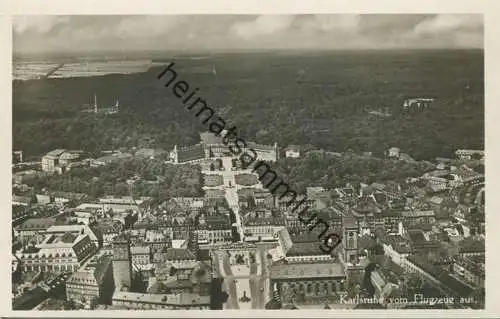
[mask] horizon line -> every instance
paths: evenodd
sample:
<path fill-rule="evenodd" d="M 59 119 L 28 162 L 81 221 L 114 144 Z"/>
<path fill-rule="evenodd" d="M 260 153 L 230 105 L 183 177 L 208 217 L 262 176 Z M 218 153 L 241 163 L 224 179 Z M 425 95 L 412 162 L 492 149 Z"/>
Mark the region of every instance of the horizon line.
<path fill-rule="evenodd" d="M 348 52 L 377 51 L 384 52 L 391 51 L 395 52 L 400 51 L 484 51 L 484 47 L 455 47 L 451 48 L 441 47 L 396 47 L 394 48 L 324 48 L 306 49 L 302 48 L 272 49 L 229 49 L 219 50 L 199 49 L 195 50 L 177 49 L 145 49 L 111 50 L 94 50 L 56 51 L 52 50 L 48 51 L 12 51 L 12 56 L 19 55 L 51 55 L 58 56 L 71 55 L 102 54 L 125 55 L 129 53 L 138 54 L 147 54 L 172 53 L 182 55 L 204 54 L 208 55 L 231 54 L 260 53 L 321 53 Z"/>

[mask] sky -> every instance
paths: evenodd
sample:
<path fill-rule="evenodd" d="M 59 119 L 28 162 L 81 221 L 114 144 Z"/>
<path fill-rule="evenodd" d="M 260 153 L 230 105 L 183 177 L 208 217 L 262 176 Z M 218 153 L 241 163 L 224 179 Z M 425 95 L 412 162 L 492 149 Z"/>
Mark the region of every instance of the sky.
<path fill-rule="evenodd" d="M 13 20 L 13 52 L 39 53 L 43 52 L 120 51 L 134 50 L 139 51 L 157 50 L 176 51 L 234 51 L 257 50 L 312 50 L 373 49 L 398 49 L 483 48 L 483 16 L 466 14 L 440 14 L 436 15 L 396 14 L 327 14 L 313 15 L 296 15 L 117 15 L 15 16 Z"/>

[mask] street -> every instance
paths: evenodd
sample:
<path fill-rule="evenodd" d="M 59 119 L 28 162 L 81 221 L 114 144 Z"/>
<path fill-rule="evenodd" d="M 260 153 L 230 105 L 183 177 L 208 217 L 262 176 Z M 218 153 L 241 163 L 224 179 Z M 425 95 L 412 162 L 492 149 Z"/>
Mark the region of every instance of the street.
<path fill-rule="evenodd" d="M 218 251 L 213 254 L 215 255 L 214 262 L 218 264 L 214 267 L 220 276 L 224 279 L 223 290 L 227 292 L 229 297 L 224 307 L 228 309 L 265 309 L 265 305 L 270 299 L 270 282 L 268 274 L 267 261 L 266 257 L 268 245 L 259 245 L 255 251 L 257 266 L 253 267 L 242 264 L 231 265 L 230 258 L 226 251 Z M 250 302 L 242 302 L 240 299 L 245 295 L 250 298 Z"/>

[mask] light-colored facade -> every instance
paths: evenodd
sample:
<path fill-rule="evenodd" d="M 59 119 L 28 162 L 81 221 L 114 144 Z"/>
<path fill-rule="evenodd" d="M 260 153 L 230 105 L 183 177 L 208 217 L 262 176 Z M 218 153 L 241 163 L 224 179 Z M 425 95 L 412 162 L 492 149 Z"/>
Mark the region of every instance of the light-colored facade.
<path fill-rule="evenodd" d="M 463 159 L 471 159 L 473 155 L 477 154 L 479 156 L 484 157 L 485 155 L 485 154 L 484 150 L 473 150 L 463 149 L 459 149 L 455 151 L 455 154 L 458 158 Z"/>
<path fill-rule="evenodd" d="M 285 150 L 285 157 L 288 158 L 300 158 L 301 154 L 301 151 L 299 146 L 293 145 L 289 145 Z"/>
<path fill-rule="evenodd" d="M 57 149 L 47 153 L 46 155 L 42 157 L 42 171 L 50 173 L 57 172 L 63 172 L 74 163 L 79 162 L 82 152 L 80 151 L 68 151 L 64 149 Z"/>
<path fill-rule="evenodd" d="M 201 143 L 192 146 L 178 147 L 176 144 L 170 154 L 170 161 L 176 164 L 200 162 L 208 158 L 211 158 L 232 155 L 229 143 L 224 143 L 222 136 L 227 133 L 221 133 L 221 137 L 209 132 L 204 132 L 200 134 Z M 252 142 L 246 142 L 247 150 L 251 149 L 254 151 L 258 160 L 275 162 L 278 158 L 278 146 L 276 143 L 272 146 L 259 144 Z"/>
<path fill-rule="evenodd" d="M 175 310 L 206 310 L 210 309 L 210 296 L 202 296 L 196 293 L 161 294 L 151 294 L 116 291 L 113 296 L 113 305 L 125 307 L 129 309 L 142 310 L 160 310 L 164 309 Z"/>
<path fill-rule="evenodd" d="M 32 249 L 27 252 L 18 253 L 17 257 L 21 260 L 24 271 L 38 271 L 71 272 L 75 271 L 90 257 L 96 252 L 97 248 L 92 242 L 90 238 L 87 234 L 74 235 L 69 232 L 63 235 L 57 234 L 49 234 L 42 243 L 37 245 Z"/>
<path fill-rule="evenodd" d="M 131 246 L 132 264 L 135 265 L 146 265 L 151 263 L 151 251 L 149 246 L 133 246 L 132 248 Z"/>
<path fill-rule="evenodd" d="M 453 265 L 453 271 L 461 278 L 465 279 L 469 283 L 477 287 L 484 287 L 485 283 L 485 265 L 484 260 L 481 262 L 474 262 L 472 257 L 462 257 L 457 260 Z"/>
<path fill-rule="evenodd" d="M 111 304 L 111 300 L 114 290 L 112 262 L 112 257 L 108 255 L 103 255 L 99 256 L 96 256 L 77 271 L 73 273 L 66 283 L 66 294 L 67 300 L 73 300 L 77 302 L 84 303 L 95 300 L 102 304 Z"/>
<path fill-rule="evenodd" d="M 55 225 L 48 228 L 45 232 L 45 234 L 50 235 L 62 235 L 66 233 L 70 233 L 74 235 L 84 234 L 88 235 L 93 244 L 97 247 L 100 247 L 100 240 L 91 228 L 87 225 L 82 225 L 76 224 L 78 225 Z"/>
<path fill-rule="evenodd" d="M 396 147 L 391 147 L 388 151 L 388 157 L 395 158 L 399 158 L 400 154 L 400 149 Z"/>
<path fill-rule="evenodd" d="M 269 210 L 256 210 L 248 213 L 243 219 L 243 226 L 245 235 L 262 239 L 274 239 L 278 240 L 278 233 L 281 229 L 285 228 L 285 218 L 276 212 L 274 214 Z"/>

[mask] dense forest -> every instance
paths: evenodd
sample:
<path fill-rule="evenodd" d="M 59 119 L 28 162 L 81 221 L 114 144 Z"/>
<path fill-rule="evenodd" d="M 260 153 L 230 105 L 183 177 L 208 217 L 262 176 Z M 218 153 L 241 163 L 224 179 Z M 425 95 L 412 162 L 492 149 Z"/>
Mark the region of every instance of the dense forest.
<path fill-rule="evenodd" d="M 304 192 L 307 186 L 321 186 L 327 188 L 331 188 L 343 186 L 347 183 L 351 183 L 358 186 L 361 182 L 369 184 L 374 182 L 395 181 L 402 182 L 408 177 L 417 177 L 430 170 L 435 166 L 425 161 L 410 163 L 404 161 L 371 157 L 364 157 L 346 153 L 339 157 L 325 153 L 323 154 L 311 154 L 305 157 L 298 159 L 280 159 L 274 168 L 281 178 L 297 191 Z"/>
<path fill-rule="evenodd" d="M 145 159 L 129 159 L 105 166 L 92 168 L 76 168 L 63 175 L 56 175 L 35 178 L 30 184 L 38 191 L 42 190 L 76 192 L 89 194 L 93 199 L 104 195 L 131 196 L 137 197 L 144 196 L 150 196 L 161 201 L 178 196 L 203 196 L 201 180 L 202 176 L 200 167 L 196 165 L 183 165 L 177 166 L 170 164 L 166 164 L 162 161 Z M 126 183 L 130 179 L 136 179 L 135 183 Z"/>
<path fill-rule="evenodd" d="M 290 144 L 310 145 L 332 151 L 370 151 L 377 156 L 393 145 L 417 159 L 431 159 L 437 156 L 451 156 L 456 148 L 484 148 L 484 76 L 482 51 L 429 51 L 374 51 L 287 55 L 277 54 L 214 55 L 200 60 L 177 59 L 174 66 L 178 80 L 184 80 L 193 88 L 199 88 L 198 95 L 221 114 L 229 125 L 235 125 L 240 136 L 263 144 L 276 142 L 284 147 Z M 148 72 L 125 75 L 108 75 L 99 77 L 13 81 L 13 148 L 24 150 L 26 155 L 39 155 L 52 149 L 63 147 L 96 153 L 101 150 L 126 146 L 170 148 L 175 144 L 189 145 L 199 141 L 198 133 L 206 129 L 194 115 L 183 107 L 180 100 L 156 77 L 162 68 L 153 66 Z M 88 107 L 95 93 L 101 106 L 110 106 L 120 99 L 120 113 L 108 116 L 82 113 Z M 419 112 L 402 112 L 403 100 L 410 97 L 432 97 L 436 99 L 427 110 Z M 393 116 L 385 118 L 370 114 L 365 110 L 387 108 Z"/>

